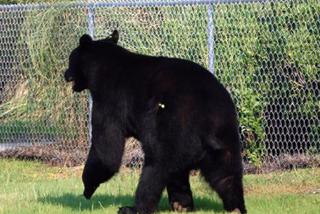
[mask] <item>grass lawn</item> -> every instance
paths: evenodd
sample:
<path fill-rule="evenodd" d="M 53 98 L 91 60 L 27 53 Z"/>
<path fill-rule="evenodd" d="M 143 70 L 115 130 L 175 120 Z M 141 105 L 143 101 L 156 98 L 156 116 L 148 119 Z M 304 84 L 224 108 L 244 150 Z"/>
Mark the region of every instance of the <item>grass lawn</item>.
<path fill-rule="evenodd" d="M 85 200 L 81 195 L 83 190 L 81 179 L 82 167 L 72 168 L 65 168 L 51 167 L 40 163 L 0 159 L 0 213 L 18 214 L 45 213 L 43 214 L 76 213 L 100 213 L 109 214 L 116 213 L 119 206 L 128 205 L 132 204 L 133 200 L 133 196 L 138 179 L 138 173 L 130 171 L 128 172 L 122 172 L 107 183 L 101 186 L 90 201 Z M 246 175 L 244 179 L 245 187 L 245 195 L 247 207 L 249 213 L 300 213 L 320 213 L 320 168 L 309 169 L 295 170 L 288 172 L 280 172 L 262 175 Z M 192 176 L 191 183 L 194 194 L 196 213 L 224 213 L 221 202 L 213 191 L 197 176 Z M 159 213 L 170 213 L 166 194 L 164 194 L 159 205 Z"/>

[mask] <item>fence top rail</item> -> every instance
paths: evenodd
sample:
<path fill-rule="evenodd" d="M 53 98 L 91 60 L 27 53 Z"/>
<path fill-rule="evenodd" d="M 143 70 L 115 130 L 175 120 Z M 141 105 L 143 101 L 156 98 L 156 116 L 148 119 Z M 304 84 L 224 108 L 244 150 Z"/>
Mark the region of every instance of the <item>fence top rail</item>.
<path fill-rule="evenodd" d="M 161 6 L 198 5 L 221 4 L 246 3 L 265 3 L 278 1 L 280 0 L 155 0 L 139 0 L 137 1 L 129 0 L 126 1 L 110 1 L 102 2 L 104 1 L 90 2 L 82 2 L 50 3 L 41 3 L 19 4 L 0 4 L 0 13 L 2 9 L 3 10 L 26 10 L 47 9 L 51 8 L 56 9 L 70 7 L 76 8 L 91 7 L 140 7 Z"/>

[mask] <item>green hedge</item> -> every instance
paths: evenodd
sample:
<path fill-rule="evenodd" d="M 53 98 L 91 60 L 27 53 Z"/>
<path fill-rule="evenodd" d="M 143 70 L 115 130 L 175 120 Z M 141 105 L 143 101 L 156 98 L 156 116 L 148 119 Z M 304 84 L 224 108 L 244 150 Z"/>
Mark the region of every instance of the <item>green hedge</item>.
<path fill-rule="evenodd" d="M 246 148 L 244 154 L 248 161 L 259 166 L 266 154 L 277 154 L 276 150 L 284 152 L 289 151 L 292 146 L 304 150 L 319 151 L 320 132 L 319 128 L 320 106 L 319 96 L 320 62 L 320 5 L 317 0 L 291 1 L 279 3 L 219 4 L 214 6 L 214 10 L 215 74 L 226 86 L 237 103 L 243 140 Z M 13 121 L 25 117 L 48 122 L 53 126 L 74 127 L 73 122 L 83 117 L 87 109 L 86 96 L 80 96 L 75 103 L 71 89 L 62 81 L 62 75 L 67 63 L 67 57 L 71 49 L 77 45 L 79 36 L 87 31 L 87 15 L 85 9 L 63 10 L 44 10 L 27 13 L 24 20 L 19 41 L 28 51 L 28 57 L 21 59 L 24 78 L 21 82 L 28 82 L 28 92 L 25 98 L 14 99 L 15 97 L 0 106 L 0 113 L 7 112 L 6 105 L 14 106 L 14 111 L 6 116 L 0 117 L 2 121 Z M 196 6 L 137 8 L 96 8 L 95 25 L 96 38 L 103 38 L 114 29 L 120 30 L 120 43 L 128 49 L 146 54 L 171 56 L 189 59 L 207 67 L 208 63 L 207 24 L 208 26 L 207 5 Z M 75 133 L 83 131 L 84 127 L 80 130 L 75 127 Z M 305 130 L 297 130 L 300 125 Z"/>
<path fill-rule="evenodd" d="M 300 145 L 304 151 L 315 148 L 320 149 L 319 140 L 320 136 L 319 119 L 320 104 L 319 100 L 320 60 L 320 3 L 315 0 L 307 1 L 288 1 L 288 3 L 245 4 L 233 5 L 220 5 L 216 7 L 215 19 L 216 29 L 216 74 L 230 88 L 238 105 L 242 132 L 246 145 L 246 154 L 250 160 L 256 164 L 260 164 L 261 157 L 266 152 L 272 152 L 272 148 L 285 150 L 298 145 L 286 145 L 280 144 L 300 140 L 293 137 L 294 134 L 305 136 L 305 143 Z M 286 124 L 287 128 L 300 119 L 307 122 L 297 125 L 305 126 L 307 130 L 294 133 L 290 133 L 280 130 L 283 126 L 282 122 L 290 119 L 290 123 Z M 285 140 L 272 136 L 277 130 L 279 135 L 284 135 Z M 265 149 L 265 141 L 270 141 Z"/>

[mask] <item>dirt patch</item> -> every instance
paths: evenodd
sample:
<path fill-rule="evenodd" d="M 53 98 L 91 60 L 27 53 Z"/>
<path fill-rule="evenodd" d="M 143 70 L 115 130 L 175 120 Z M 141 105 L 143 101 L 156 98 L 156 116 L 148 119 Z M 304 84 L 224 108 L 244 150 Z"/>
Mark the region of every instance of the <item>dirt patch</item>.
<path fill-rule="evenodd" d="M 62 166 L 71 167 L 83 165 L 87 157 L 88 149 L 88 145 L 73 143 L 75 142 L 68 142 L 66 143 L 38 144 L 31 145 L 25 146 L 15 146 L 15 147 L 0 151 L 0 158 L 12 158 L 22 160 L 35 160 L 40 161 L 53 166 Z M 131 138 L 126 141 L 125 151 L 122 162 L 123 167 L 134 168 L 141 168 L 143 163 L 144 156 L 140 144 L 135 139 Z"/>
<path fill-rule="evenodd" d="M 0 152 L 0 157 L 5 158 L 13 158 L 21 160 L 35 160 L 39 161 L 55 166 L 65 166 L 69 167 L 82 165 L 85 160 L 87 153 L 87 148 L 84 146 L 77 146 L 77 147 L 64 144 L 60 143 L 44 145 L 36 145 L 24 147 L 24 146 L 5 150 Z"/>

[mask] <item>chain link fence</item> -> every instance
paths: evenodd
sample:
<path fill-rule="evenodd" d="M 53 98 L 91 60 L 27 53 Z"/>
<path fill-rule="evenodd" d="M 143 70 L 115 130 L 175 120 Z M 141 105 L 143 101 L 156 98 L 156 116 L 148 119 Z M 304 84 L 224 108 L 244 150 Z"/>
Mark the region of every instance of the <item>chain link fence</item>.
<path fill-rule="evenodd" d="M 103 38 L 115 29 L 120 31 L 120 44 L 130 50 L 145 54 L 159 55 L 189 59 L 206 67 L 220 79 L 231 93 L 239 109 L 240 131 L 244 147 L 243 154 L 245 162 L 260 167 L 267 163 L 276 163 L 285 167 L 286 161 L 307 165 L 316 161 L 320 151 L 320 6 L 319 0 L 286 0 L 281 1 L 243 0 L 172 0 L 145 0 L 141 1 L 119 0 L 100 1 L 52 4 L 0 5 L 0 156 L 39 159 L 55 164 L 76 165 L 81 164 L 85 160 L 89 143 L 89 122 L 90 102 L 86 93 L 78 94 L 72 92 L 71 87 L 64 82 L 63 77 L 70 51 L 77 46 L 79 37 L 85 33 L 89 33 L 96 39 Z M 136 167 L 142 165 L 143 155 L 139 143 L 129 138 L 123 162 L 125 166 Z"/>

